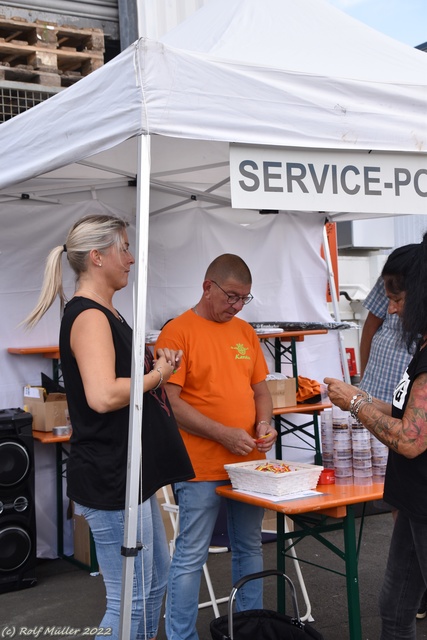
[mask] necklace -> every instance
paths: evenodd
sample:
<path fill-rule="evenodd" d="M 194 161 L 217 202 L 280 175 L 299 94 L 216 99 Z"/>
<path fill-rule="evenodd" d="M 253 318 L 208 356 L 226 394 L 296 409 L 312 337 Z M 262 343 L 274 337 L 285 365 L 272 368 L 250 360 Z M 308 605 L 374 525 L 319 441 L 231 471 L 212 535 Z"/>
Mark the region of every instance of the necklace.
<path fill-rule="evenodd" d="M 111 310 L 116 318 L 120 320 L 120 322 L 124 323 L 124 320 L 117 310 L 101 296 L 94 291 L 90 289 L 85 289 L 76 293 L 88 292 L 94 295 L 100 300 L 104 303 L 105 306 Z"/>
<path fill-rule="evenodd" d="M 199 316 L 197 309 L 197 304 L 192 308 L 194 309 L 192 309 L 194 313 L 198 316 Z"/>

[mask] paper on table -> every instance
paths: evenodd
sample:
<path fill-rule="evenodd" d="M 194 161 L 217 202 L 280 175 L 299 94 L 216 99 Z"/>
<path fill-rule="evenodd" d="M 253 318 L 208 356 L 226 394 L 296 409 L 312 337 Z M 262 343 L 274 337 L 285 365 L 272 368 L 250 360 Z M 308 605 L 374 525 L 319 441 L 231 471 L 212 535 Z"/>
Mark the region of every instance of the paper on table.
<path fill-rule="evenodd" d="M 293 494 L 289 494 L 278 496 L 251 491 L 246 490 L 232 489 L 234 491 L 255 497 L 267 500 L 274 502 L 279 502 L 292 500 L 319 495 L 323 493 L 315 490 L 307 490 L 299 492 Z"/>

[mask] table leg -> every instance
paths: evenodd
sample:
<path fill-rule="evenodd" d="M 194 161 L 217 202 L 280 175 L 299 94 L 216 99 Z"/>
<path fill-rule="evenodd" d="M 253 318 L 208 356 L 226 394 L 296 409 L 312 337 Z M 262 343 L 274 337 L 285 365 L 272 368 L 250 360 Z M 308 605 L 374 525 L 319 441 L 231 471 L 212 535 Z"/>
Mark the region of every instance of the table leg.
<path fill-rule="evenodd" d="M 322 457 L 320 440 L 319 433 L 319 414 L 317 411 L 313 413 L 313 424 L 315 444 L 315 449 L 314 464 L 318 465 L 322 465 Z"/>
<path fill-rule="evenodd" d="M 345 564 L 345 573 L 329 569 L 345 577 L 346 581 L 349 628 L 349 640 L 362 640 L 358 575 L 358 556 L 356 538 L 354 508 L 348 504 L 345 517 L 336 520 L 335 518 L 318 521 L 308 514 L 303 514 L 293 517 L 300 527 L 291 533 L 285 533 L 285 515 L 278 512 L 277 525 L 277 566 L 278 570 L 285 572 L 285 566 L 286 556 L 288 552 L 285 547 L 286 540 L 291 539 L 297 542 L 307 537 L 312 537 L 342 559 Z M 322 535 L 333 531 L 343 531 L 344 545 L 343 550 Z M 278 585 L 277 610 L 281 613 L 285 613 L 285 596 L 283 583 L 279 581 Z M 315 566 L 329 570 L 327 566 L 309 562 Z"/>
<path fill-rule="evenodd" d="M 347 515 L 343 520 L 346 573 L 348 610 L 349 626 L 349 634 L 350 640 L 362 640 L 362 635 L 360 609 L 357 548 L 356 542 L 354 509 L 350 504 L 347 508 Z"/>
<path fill-rule="evenodd" d="M 295 338 L 291 338 L 291 355 L 292 363 L 293 377 L 295 378 L 296 382 L 296 389 L 298 392 L 298 377 L 297 362 L 296 347 L 296 343 Z"/>
<path fill-rule="evenodd" d="M 280 339 L 276 338 L 275 337 L 274 344 L 274 351 L 275 371 L 277 372 L 281 372 L 281 357 L 282 351 Z"/>
<path fill-rule="evenodd" d="M 284 535 L 285 529 L 285 515 L 282 513 L 277 513 L 277 541 L 276 545 L 277 565 L 277 570 L 286 573 L 285 568 L 285 551 L 284 547 L 285 543 Z M 285 580 L 277 578 L 277 610 L 282 613 L 285 613 Z"/>
<path fill-rule="evenodd" d="M 63 498 L 62 475 L 62 444 L 58 442 L 56 445 L 56 475 L 57 489 L 56 493 L 57 501 L 57 553 L 60 558 L 64 557 L 63 548 Z"/>
<path fill-rule="evenodd" d="M 286 414 L 286 417 L 282 414 L 274 416 L 274 420 L 275 428 L 278 433 L 278 437 L 276 441 L 276 459 L 282 459 L 282 445 L 285 444 L 282 440 L 286 435 L 293 434 L 304 444 L 300 446 L 294 445 L 291 448 L 313 452 L 314 456 L 314 464 L 318 465 L 322 465 L 322 457 L 319 430 L 319 416 L 320 412 L 316 410 L 310 414 L 309 404 L 307 406 L 307 414 L 296 414 L 298 418 L 305 416 L 310 416 L 307 422 L 297 424 L 289 419 L 290 414 Z"/>
<path fill-rule="evenodd" d="M 64 550 L 63 497 L 63 480 L 66 458 L 67 455 L 61 443 L 56 443 L 56 463 L 57 501 L 57 553 L 59 557 L 75 564 L 92 572 L 98 571 L 98 565 L 95 546 L 92 533 L 89 533 L 90 554 L 90 562 L 88 566 L 77 560 L 72 556 L 65 555 Z"/>
<path fill-rule="evenodd" d="M 283 344 L 280 338 L 276 337 L 274 340 L 274 347 L 273 354 L 274 352 L 275 372 L 281 372 L 282 368 L 282 356 L 286 359 L 287 363 L 292 365 L 292 374 L 296 381 L 296 388 L 298 391 L 298 371 L 297 366 L 296 343 L 295 337 L 291 337 L 289 341 L 290 343 L 288 347 Z M 272 352 L 269 347 L 268 349 L 271 354 Z"/>

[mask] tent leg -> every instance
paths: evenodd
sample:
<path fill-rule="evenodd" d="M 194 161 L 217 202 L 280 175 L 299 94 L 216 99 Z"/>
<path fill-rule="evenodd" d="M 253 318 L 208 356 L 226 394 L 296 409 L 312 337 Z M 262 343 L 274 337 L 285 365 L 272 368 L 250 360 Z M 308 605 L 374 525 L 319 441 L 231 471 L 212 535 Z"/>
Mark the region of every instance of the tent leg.
<path fill-rule="evenodd" d="M 328 278 L 331 295 L 335 321 L 340 322 L 340 314 L 336 290 L 335 286 L 334 275 L 328 240 L 327 236 L 326 225 L 324 225 L 323 232 L 323 246 L 326 264 L 328 271 Z M 351 383 L 350 378 L 347 358 L 345 350 L 343 337 L 341 331 L 338 331 L 339 337 L 339 350 L 343 374 L 345 382 L 349 384 Z"/>
<path fill-rule="evenodd" d="M 142 551 L 137 551 L 138 543 L 144 543 L 136 540 L 138 519 L 138 498 L 140 479 L 141 443 L 144 363 L 145 349 L 145 328 L 147 283 L 150 175 L 150 136 L 139 136 L 138 141 L 138 158 L 136 220 L 134 307 L 130 407 L 128 447 L 128 468 L 126 488 L 125 517 L 121 603 L 120 628 L 120 640 L 128 640 L 130 636 L 131 620 L 132 594 L 135 556 Z"/>

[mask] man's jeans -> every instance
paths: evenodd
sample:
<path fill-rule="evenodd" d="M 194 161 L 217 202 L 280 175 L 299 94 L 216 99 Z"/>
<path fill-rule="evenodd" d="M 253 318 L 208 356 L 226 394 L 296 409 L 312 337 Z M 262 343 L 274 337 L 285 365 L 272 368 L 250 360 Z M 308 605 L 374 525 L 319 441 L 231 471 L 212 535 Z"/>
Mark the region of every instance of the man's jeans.
<path fill-rule="evenodd" d="M 230 483 L 226 480 L 205 482 L 180 482 L 174 486 L 179 506 L 179 533 L 169 575 L 166 608 L 166 631 L 168 640 L 197 640 L 196 623 L 197 618 L 201 573 L 208 556 L 208 551 L 219 509 L 221 497 L 216 494 L 216 487 Z M 233 584 L 239 579 L 251 573 L 261 571 L 263 567 L 261 536 L 261 528 L 264 509 L 227 499 L 227 522 L 232 554 L 232 578 Z M 236 610 L 262 609 L 262 580 L 256 580 L 249 583 L 237 592 Z"/>

